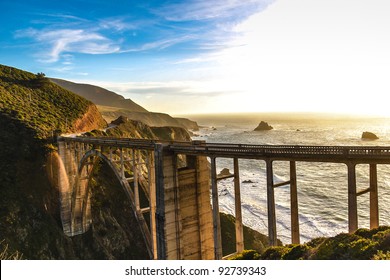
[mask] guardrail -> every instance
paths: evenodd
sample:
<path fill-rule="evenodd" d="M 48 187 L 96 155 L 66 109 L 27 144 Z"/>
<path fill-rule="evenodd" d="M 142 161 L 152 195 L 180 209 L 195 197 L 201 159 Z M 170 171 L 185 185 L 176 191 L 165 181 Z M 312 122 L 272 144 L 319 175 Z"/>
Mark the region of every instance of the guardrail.
<path fill-rule="evenodd" d="M 218 143 L 208 143 L 200 141 L 185 142 L 175 141 L 167 141 L 143 139 L 121 138 L 97 137 L 59 137 L 58 141 L 85 143 L 106 146 L 127 147 L 150 150 L 153 150 L 157 144 L 162 144 L 168 149 L 178 154 L 182 154 L 201 155 L 215 157 L 232 157 L 256 159 L 286 159 L 306 161 L 315 161 L 342 162 L 350 160 L 390 162 L 390 146 L 311 146 L 289 145 L 262 145 L 240 144 Z"/>

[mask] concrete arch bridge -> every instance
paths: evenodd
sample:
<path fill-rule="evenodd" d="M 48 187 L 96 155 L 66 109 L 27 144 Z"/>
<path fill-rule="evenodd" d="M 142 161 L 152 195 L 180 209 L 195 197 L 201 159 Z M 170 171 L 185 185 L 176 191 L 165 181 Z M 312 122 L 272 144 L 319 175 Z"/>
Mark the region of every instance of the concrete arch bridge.
<path fill-rule="evenodd" d="M 98 160 L 105 161 L 113 171 L 125 191 L 144 238 L 147 250 L 151 259 L 222 259 L 221 228 L 219 216 L 218 181 L 233 177 L 235 194 L 236 238 L 236 252 L 242 252 L 244 247 L 239 170 L 239 159 L 253 159 L 266 161 L 267 175 L 267 199 L 268 233 L 270 245 L 276 245 L 277 239 L 275 201 L 275 188 L 289 184 L 290 190 L 291 224 L 291 243 L 300 243 L 296 170 L 296 161 L 342 163 L 347 165 L 348 181 L 348 215 L 349 233 L 358 229 L 357 197 L 369 192 L 370 212 L 370 227 L 374 228 L 379 226 L 377 164 L 390 164 L 390 147 L 340 146 L 310 146 L 222 144 L 207 143 L 202 141 L 182 142 L 166 142 L 154 140 L 81 137 L 58 137 L 58 143 L 61 160 L 59 182 L 61 205 L 61 218 L 65 234 L 72 236 L 84 233 L 91 225 L 91 210 L 89 181 Z M 274 184 L 273 165 L 274 161 L 288 161 L 290 165 L 290 181 Z M 368 164 L 370 171 L 370 183 L 367 189 L 357 191 L 356 182 L 356 164 Z M 217 176 L 216 158 L 232 158 L 234 167 L 234 174 L 225 176 Z M 146 197 L 147 205 L 140 205 L 140 195 Z"/>

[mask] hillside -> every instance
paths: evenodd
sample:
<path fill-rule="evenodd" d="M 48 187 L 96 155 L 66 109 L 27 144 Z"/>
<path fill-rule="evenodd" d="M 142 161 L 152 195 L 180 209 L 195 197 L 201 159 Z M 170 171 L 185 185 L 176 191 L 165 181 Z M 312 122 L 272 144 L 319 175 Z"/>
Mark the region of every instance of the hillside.
<path fill-rule="evenodd" d="M 109 123 L 114 120 L 121 116 L 125 116 L 129 119 L 139 121 L 144 123 L 148 125 L 148 126 L 159 127 L 171 126 L 172 127 L 181 127 L 192 130 L 199 130 L 197 123 L 183 118 L 174 118 L 169 115 L 164 113 L 146 112 L 135 112 L 125 109 L 103 106 L 97 106 L 102 115 L 105 120 Z"/>
<path fill-rule="evenodd" d="M 183 118 L 174 118 L 167 114 L 154 112 L 150 112 L 130 99 L 126 99 L 122 96 L 116 93 L 94 85 L 76 83 L 60 79 L 51 78 L 51 81 L 83 97 L 97 105 L 99 110 L 106 121 L 109 122 L 117 118 L 121 115 L 125 116 L 130 119 L 140 121 L 150 126 L 168 126 L 183 127 L 192 130 L 198 130 L 198 126 L 196 122 Z"/>
<path fill-rule="evenodd" d="M 48 161 L 49 155 L 55 153 L 55 141 L 53 137 L 57 133 L 81 132 L 105 127 L 106 123 L 97 110 L 96 106 L 89 101 L 52 83 L 41 74 L 37 75 L 10 67 L 0 65 L 0 125 L 1 129 L 0 138 L 0 177 L 0 242 L 3 241 L 2 246 L 7 246 L 10 253 L 20 252 L 24 258 L 35 259 L 46 259 L 75 258 L 74 242 L 63 234 L 59 214 L 58 191 L 50 182 L 50 165 Z"/>
<path fill-rule="evenodd" d="M 52 81 L 60 86 L 73 92 L 95 103 L 93 104 L 113 107 L 122 108 L 135 112 L 148 112 L 146 109 L 132 101 L 131 99 L 126 99 L 122 96 L 106 89 L 96 86 L 88 84 L 81 84 L 59 79 L 51 78 L 51 82 Z"/>
<path fill-rule="evenodd" d="M 250 250 L 234 257 L 233 259 L 239 259 L 280 260 L 390 260 L 390 227 L 386 226 L 381 227 L 369 230 L 363 228 L 358 230 L 351 234 L 341 233 L 334 237 L 325 238 L 325 237 L 316 238 L 306 243 L 297 245 L 290 245 L 271 247 L 263 251 L 258 251 Z"/>
<path fill-rule="evenodd" d="M 104 127 L 106 124 L 99 114 L 95 105 L 83 98 L 52 83 L 42 75 L 37 75 L 6 66 L 0 65 L 0 113 L 3 119 L 11 119 L 24 126 L 28 130 L 35 129 L 36 137 L 40 139 L 44 139 L 52 135 L 54 131 L 58 130 L 64 132 L 87 131 L 95 127 Z"/>

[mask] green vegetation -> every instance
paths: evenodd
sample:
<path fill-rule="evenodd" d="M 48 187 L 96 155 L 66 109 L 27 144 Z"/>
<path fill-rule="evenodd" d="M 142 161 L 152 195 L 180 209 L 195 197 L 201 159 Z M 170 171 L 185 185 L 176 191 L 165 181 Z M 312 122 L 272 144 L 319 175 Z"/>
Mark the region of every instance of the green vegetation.
<path fill-rule="evenodd" d="M 76 119 L 82 117 L 92 103 L 83 98 L 52 83 L 47 79 L 43 73 L 34 74 L 2 65 L 0 65 L 0 113 L 1 117 L 16 121 L 23 124 L 25 130 L 33 130 L 38 139 L 45 139 L 53 135 L 56 130 L 63 132 L 68 132 L 73 131 L 73 125 Z"/>
<path fill-rule="evenodd" d="M 72 240 L 63 234 L 59 211 L 59 203 L 58 190 L 52 186 L 47 175 L 49 166 L 47 160 L 48 152 L 54 148 L 54 141 L 53 137 L 56 131 L 69 132 L 76 130 L 75 122 L 87 113 L 92 103 L 50 82 L 43 73 L 34 74 L 6 66 L 0 65 L 0 194 L 0 240 L 4 240 L 1 250 L 4 258 L 18 257 L 23 253 L 23 258 L 32 259 L 54 259 L 75 258 Z"/>
<path fill-rule="evenodd" d="M 236 252 L 236 247 L 235 224 L 235 217 L 231 215 L 223 213 L 220 213 L 221 228 L 222 246 L 223 255 L 225 256 Z M 246 250 L 254 250 L 261 253 L 268 247 L 269 241 L 268 237 L 248 227 L 244 226 L 243 233 L 244 231 L 244 245 Z M 278 244 L 282 245 L 281 240 L 278 240 Z"/>
<path fill-rule="evenodd" d="M 386 226 L 382 226 L 373 230 L 361 229 L 352 234 L 341 233 L 334 237 L 326 238 L 316 238 L 305 244 L 280 246 L 271 247 L 262 252 L 258 252 L 253 250 L 247 251 L 234 257 L 233 259 L 252 259 L 275 260 L 359 260 L 383 260 L 390 259 L 390 227 Z"/>

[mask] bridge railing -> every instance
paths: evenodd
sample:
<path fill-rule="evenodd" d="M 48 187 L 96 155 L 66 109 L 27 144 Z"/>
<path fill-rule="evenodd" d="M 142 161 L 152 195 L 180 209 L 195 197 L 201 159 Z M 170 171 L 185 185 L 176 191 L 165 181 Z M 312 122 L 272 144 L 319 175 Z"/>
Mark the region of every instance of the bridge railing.
<path fill-rule="evenodd" d="M 117 138 L 107 137 L 61 137 L 58 139 L 68 142 L 77 142 L 101 145 L 106 146 L 131 147 L 135 147 L 143 149 L 153 150 L 157 143 L 163 144 L 169 149 L 176 153 L 191 154 L 198 154 L 224 156 L 252 157 L 256 158 L 261 157 L 288 157 L 288 156 L 304 158 L 317 158 L 321 159 L 328 158 L 331 162 L 332 158 L 336 159 L 344 158 L 344 159 L 360 157 L 367 158 L 390 159 L 390 147 L 378 146 L 317 146 L 285 145 L 261 145 L 243 144 L 221 143 L 209 143 L 198 141 L 189 142 L 179 141 L 163 141 L 151 139 Z"/>

